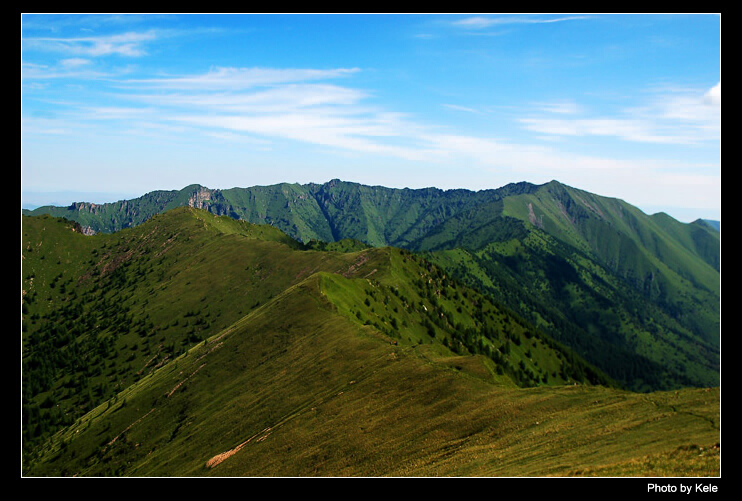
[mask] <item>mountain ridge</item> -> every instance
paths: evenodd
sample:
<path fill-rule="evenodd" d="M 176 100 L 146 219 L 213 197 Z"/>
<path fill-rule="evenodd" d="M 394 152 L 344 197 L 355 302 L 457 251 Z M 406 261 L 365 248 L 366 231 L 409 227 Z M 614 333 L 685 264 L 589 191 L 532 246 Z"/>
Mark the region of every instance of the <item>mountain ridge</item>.
<path fill-rule="evenodd" d="M 334 179 L 324 183 L 311 183 L 303 184 L 286 182 L 269 185 L 258 185 L 250 187 L 211 188 L 198 184 L 191 184 L 179 190 L 154 190 L 139 197 L 112 202 L 96 203 L 83 201 L 75 202 L 66 207 L 49 205 L 28 209 L 22 209 L 22 213 L 29 215 L 33 214 L 48 213 L 64 217 L 64 211 L 71 213 L 75 211 L 101 214 L 114 209 L 122 209 L 128 206 L 151 206 L 150 213 L 154 210 L 158 211 L 167 210 L 175 206 L 188 205 L 209 210 L 215 213 L 225 214 L 225 207 L 232 194 L 255 191 L 283 192 L 294 191 L 304 196 L 311 195 L 318 198 L 338 186 L 347 186 L 355 189 L 380 190 L 398 194 L 433 194 L 440 196 L 461 194 L 480 199 L 480 195 L 493 196 L 497 198 L 529 193 L 542 189 L 548 189 L 554 186 L 576 190 L 555 180 L 539 185 L 524 181 L 507 184 L 499 188 L 490 188 L 479 190 L 472 190 L 463 188 L 443 189 L 434 187 L 418 188 L 389 188 L 382 185 L 366 185 L 359 183 Z M 109 232 L 137 223 L 136 221 L 122 221 L 116 226 L 98 224 L 99 228 L 91 230 Z M 690 223 L 678 223 L 684 225 L 691 225 L 703 223 L 719 231 L 721 225 L 715 225 L 713 221 L 699 219 Z M 653 218 L 672 217 L 664 213 L 657 213 L 648 216 Z M 303 241 L 308 240 L 295 233 L 294 237 Z"/>
<path fill-rule="evenodd" d="M 563 343 L 574 348 L 614 378 L 633 389 L 673 389 L 677 384 L 707 386 L 718 382 L 720 338 L 720 233 L 705 223 L 681 223 L 664 214 L 649 215 L 619 199 L 600 196 L 553 181 L 540 185 L 523 182 L 487 190 L 399 189 L 334 180 L 321 184 L 285 183 L 247 188 L 211 189 L 195 184 L 178 191 L 150 193 L 138 199 L 97 206 L 77 203 L 65 208 L 48 208 L 25 214 L 46 213 L 76 221 L 90 233 L 134 227 L 164 210 L 188 205 L 234 219 L 273 226 L 304 245 L 338 242 L 357 242 L 374 247 L 390 246 L 422 253 L 466 284 L 484 291 Z M 605 358 L 611 352 L 621 356 L 607 366 Z"/>
<path fill-rule="evenodd" d="M 85 227 L 86 222 L 91 223 L 88 232 L 110 232 L 138 224 L 155 213 L 170 209 L 177 206 L 187 205 L 206 209 L 218 215 L 247 216 L 241 218 L 254 222 L 271 224 L 271 219 L 265 220 L 266 212 L 257 210 L 243 214 L 236 212 L 233 201 L 256 201 L 254 193 L 267 193 L 271 196 L 284 195 L 287 204 L 294 204 L 299 200 L 305 200 L 310 194 L 319 205 L 330 202 L 331 190 L 339 186 L 343 186 L 370 191 L 381 190 L 397 194 L 411 194 L 432 196 L 467 195 L 477 198 L 481 195 L 516 192 L 526 189 L 532 189 L 538 186 L 527 182 L 512 183 L 497 189 L 486 189 L 475 191 L 463 188 L 451 189 L 442 189 L 434 187 L 420 188 L 390 188 L 380 185 L 366 185 L 359 183 L 333 179 L 324 183 L 311 183 L 303 184 L 286 182 L 268 185 L 258 185 L 249 187 L 211 188 L 198 184 L 191 184 L 179 190 L 155 190 L 135 198 L 103 203 L 75 202 L 66 207 L 54 206 L 44 206 L 33 209 L 22 209 L 22 214 L 35 215 L 46 213 L 78 221 Z M 291 236 L 305 242 L 318 236 L 287 232 Z M 107 216 L 120 211 L 123 217 L 117 218 Z M 266 198 L 257 201 L 264 204 L 263 210 L 267 208 Z M 75 213 L 90 214 L 98 217 L 86 217 Z M 133 210 L 132 207 L 146 207 L 141 211 Z M 296 198 L 289 198 L 288 194 L 295 194 Z M 254 218 L 263 218 L 260 222 Z"/>
<path fill-rule="evenodd" d="M 103 204 L 76 202 L 67 207 L 44 207 L 21 213 L 29 215 L 47 213 L 79 222 L 87 233 L 110 232 L 139 224 L 155 214 L 179 206 L 191 206 L 205 209 L 215 214 L 278 227 L 294 239 L 304 242 L 314 240 L 330 242 L 348 238 L 358 240 L 372 246 L 393 246 L 415 250 L 429 250 L 432 246 L 424 241 L 434 232 L 441 232 L 452 219 L 471 213 L 484 225 L 508 216 L 525 221 L 549 233 L 578 248 L 591 248 L 605 264 L 616 260 L 617 256 L 606 255 L 607 249 L 599 249 L 596 245 L 613 246 L 613 251 L 620 248 L 620 240 L 632 246 L 638 238 L 641 247 L 656 246 L 645 227 L 653 224 L 652 233 L 672 233 L 688 252 L 695 254 L 718 271 L 720 266 L 717 238 L 712 226 L 701 221 L 681 223 L 661 213 L 649 216 L 619 199 L 598 196 L 554 181 L 540 185 L 524 182 L 508 184 L 500 188 L 475 191 L 463 189 L 444 190 L 436 188 L 404 189 L 365 185 L 334 179 L 322 184 L 284 183 L 246 188 L 212 189 L 195 184 L 176 191 L 154 191 L 135 199 Z M 471 230 L 469 246 L 482 246 L 482 242 L 471 242 Z M 661 251 L 655 247 L 648 249 L 655 256 Z M 606 238 L 614 243 L 605 244 Z"/>

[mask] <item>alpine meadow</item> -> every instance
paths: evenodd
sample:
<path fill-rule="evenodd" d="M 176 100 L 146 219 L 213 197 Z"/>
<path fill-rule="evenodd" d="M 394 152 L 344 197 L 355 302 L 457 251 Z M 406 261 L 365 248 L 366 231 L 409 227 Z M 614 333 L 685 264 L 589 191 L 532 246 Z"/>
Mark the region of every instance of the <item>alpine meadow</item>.
<path fill-rule="evenodd" d="M 648 216 L 618 200 L 610 200 L 553 182 L 542 186 L 520 184 L 489 192 L 387 189 L 333 181 L 324 185 L 284 185 L 220 191 L 194 187 L 101 206 L 78 204 L 65 208 L 41 208 L 23 216 L 24 466 L 31 475 L 404 476 L 719 475 L 720 445 L 719 232 L 703 221 L 684 225 L 664 216 Z"/>
<path fill-rule="evenodd" d="M 595 485 L 582 477 L 640 479 L 629 484 L 630 495 L 688 487 L 718 493 L 721 477 L 720 15 L 528 14 L 138 14 L 22 14 L 21 398 L 21 478 L 157 477 L 534 478 L 570 477 L 568 490 Z"/>

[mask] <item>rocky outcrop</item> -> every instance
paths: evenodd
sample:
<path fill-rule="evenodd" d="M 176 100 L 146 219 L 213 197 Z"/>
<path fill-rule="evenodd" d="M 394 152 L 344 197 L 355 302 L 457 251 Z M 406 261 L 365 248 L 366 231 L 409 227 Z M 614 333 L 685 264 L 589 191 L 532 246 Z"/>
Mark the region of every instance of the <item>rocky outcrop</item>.
<path fill-rule="evenodd" d="M 188 200 L 188 205 L 195 208 L 204 209 L 208 209 L 209 203 L 207 203 L 211 201 L 213 194 L 218 190 L 212 190 L 205 187 L 198 187 L 191 195 Z"/>

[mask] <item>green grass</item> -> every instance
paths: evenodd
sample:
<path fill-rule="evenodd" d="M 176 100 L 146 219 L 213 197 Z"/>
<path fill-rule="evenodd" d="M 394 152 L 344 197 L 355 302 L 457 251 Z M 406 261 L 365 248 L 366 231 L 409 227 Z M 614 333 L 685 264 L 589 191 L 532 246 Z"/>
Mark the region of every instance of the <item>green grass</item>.
<path fill-rule="evenodd" d="M 114 234 L 87 237 L 73 231 L 71 223 L 45 217 L 24 219 L 22 280 L 23 300 L 23 375 L 24 441 L 38 443 L 97 404 L 113 396 L 141 378 L 278 295 L 288 287 L 317 270 L 347 269 L 349 258 L 341 253 L 300 251 L 301 245 L 274 228 L 254 225 L 192 209 L 181 209 L 152 219 L 149 223 Z"/>
<path fill-rule="evenodd" d="M 655 475 L 661 466 L 667 474 L 718 475 L 719 467 L 713 455 L 700 461 L 692 453 L 702 446 L 706 452 L 719 442 L 719 389 L 640 394 L 585 383 L 601 374 L 507 309 L 453 279 L 447 272 L 410 252 L 391 248 L 365 249 L 351 243 L 339 252 L 304 247 L 273 228 L 253 225 L 193 209 L 179 209 L 153 218 L 149 223 L 114 234 L 83 237 L 67 222 L 44 217 L 23 220 L 24 357 L 23 394 L 24 476 L 519 476 L 620 474 Z"/>
<path fill-rule="evenodd" d="M 525 238 L 490 243 L 478 250 L 444 249 L 431 252 L 428 257 L 462 281 L 490 295 L 562 343 L 572 348 L 626 387 L 637 390 L 670 389 L 685 386 L 712 386 L 719 383 L 719 339 L 711 337 L 714 325 L 718 328 L 718 295 L 714 304 L 714 294 L 685 295 L 683 301 L 693 301 L 693 306 L 686 309 L 655 301 L 629 286 L 606 267 L 597 261 L 541 232 L 533 232 Z M 663 290 L 671 290 L 663 284 Z"/>
<path fill-rule="evenodd" d="M 515 388 L 433 360 L 417 345 L 391 345 L 385 335 L 336 313 L 334 304 L 321 291 L 322 277 L 314 275 L 146 378 L 56 436 L 34 470 L 34 474 L 169 476 L 522 476 L 583 475 L 588 472 L 615 471 L 650 457 L 668 457 L 675 451 L 698 444 L 712 446 L 719 441 L 718 390 L 643 395 L 598 387 L 583 386 Z M 716 474 L 719 465 L 710 461 L 705 471 L 680 460 L 668 473 L 693 470 L 703 476 Z M 631 475 L 654 475 L 655 469 L 631 470 Z M 468 358 L 470 363 L 483 362 L 480 356 Z"/>
<path fill-rule="evenodd" d="M 717 443 L 709 446 L 701 446 L 694 444 L 687 446 L 680 446 L 675 451 L 653 454 L 619 463 L 609 464 L 598 467 L 590 467 L 575 470 L 569 474 L 573 476 L 598 477 L 633 477 L 638 476 L 661 477 L 720 477 L 720 448 Z"/>

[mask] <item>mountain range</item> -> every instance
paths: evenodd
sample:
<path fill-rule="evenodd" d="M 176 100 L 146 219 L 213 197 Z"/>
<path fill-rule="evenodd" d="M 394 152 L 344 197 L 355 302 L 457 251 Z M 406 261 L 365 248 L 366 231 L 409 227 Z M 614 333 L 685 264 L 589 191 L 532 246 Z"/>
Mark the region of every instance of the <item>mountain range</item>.
<path fill-rule="evenodd" d="M 192 185 L 178 191 L 154 191 L 136 199 L 98 205 L 82 202 L 65 207 L 42 207 L 25 214 L 49 214 L 78 222 L 86 233 L 108 233 L 138 225 L 157 214 L 175 207 L 189 206 L 253 223 L 272 225 L 301 243 L 355 240 L 373 247 L 390 246 L 420 252 L 463 282 L 495 298 L 565 345 L 570 346 L 629 389 L 644 391 L 693 385 L 710 387 L 719 383 L 720 317 L 720 232 L 701 220 L 685 225 L 662 213 L 651 216 L 620 200 L 600 196 L 553 181 L 543 185 L 518 183 L 491 190 L 394 189 L 333 180 L 324 184 L 283 184 L 221 190 Z"/>
<path fill-rule="evenodd" d="M 328 183 L 211 190 L 199 185 L 104 205 L 83 203 L 25 211 L 22 217 L 23 441 L 24 471 L 31 475 L 592 475 L 663 474 L 658 464 L 674 473 L 707 475 L 718 467 L 720 356 L 720 233 L 704 221 L 682 224 L 663 214 L 648 216 L 630 205 L 553 182 L 538 186 L 522 182 L 491 191 L 389 189 L 333 180 Z"/>

